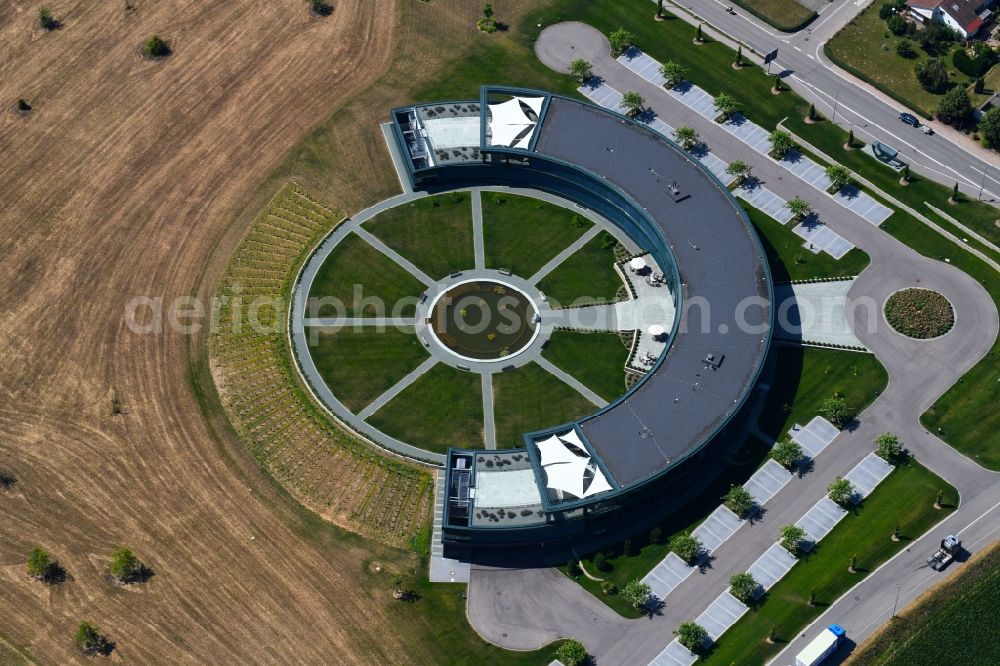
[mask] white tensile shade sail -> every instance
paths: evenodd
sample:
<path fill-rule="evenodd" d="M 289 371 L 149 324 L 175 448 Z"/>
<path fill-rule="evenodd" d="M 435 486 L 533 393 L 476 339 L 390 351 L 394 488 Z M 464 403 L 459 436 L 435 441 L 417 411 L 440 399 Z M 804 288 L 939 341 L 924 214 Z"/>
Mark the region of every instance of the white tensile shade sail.
<path fill-rule="evenodd" d="M 535 444 L 540 454 L 540 462 L 543 467 L 555 464 L 571 462 L 581 459 L 568 449 L 562 441 L 554 435 L 544 440 L 540 441 Z"/>
<path fill-rule="evenodd" d="M 529 145 L 535 129 L 536 123 L 526 115 L 522 106 L 522 102 L 535 112 L 537 118 L 545 98 L 522 98 L 516 97 L 504 102 L 489 105 L 491 118 L 490 123 L 491 145 L 499 145 L 518 148 L 525 148 Z M 523 132 L 524 136 L 518 139 Z"/>
<path fill-rule="evenodd" d="M 558 436 L 564 443 L 577 450 L 582 454 L 587 455 L 587 450 L 575 429 L 562 434 Z"/>
<path fill-rule="evenodd" d="M 583 497 L 585 498 L 606 491 L 613 489 L 600 469 L 595 463 L 594 468 L 594 476 L 589 486 L 584 493 Z"/>
<path fill-rule="evenodd" d="M 648 331 L 649 335 L 655 338 L 662 336 L 666 332 L 663 326 L 656 324 L 649 326 Z"/>
<path fill-rule="evenodd" d="M 547 478 L 547 487 L 570 494 L 581 499 L 584 495 L 584 474 L 588 466 L 588 459 L 576 458 L 574 461 L 554 464 L 544 467 Z"/>
<path fill-rule="evenodd" d="M 646 263 L 644 259 L 640 257 L 636 257 L 630 260 L 630 265 L 631 269 L 636 270 L 641 270 L 646 267 Z"/>
<path fill-rule="evenodd" d="M 520 145 L 525 139 L 517 140 L 518 136 L 533 125 L 527 124 L 518 124 L 498 125 L 494 123 L 491 126 L 491 145 L 500 145 L 508 147 L 520 147 Z M 530 141 L 530 132 L 525 138 Z"/>

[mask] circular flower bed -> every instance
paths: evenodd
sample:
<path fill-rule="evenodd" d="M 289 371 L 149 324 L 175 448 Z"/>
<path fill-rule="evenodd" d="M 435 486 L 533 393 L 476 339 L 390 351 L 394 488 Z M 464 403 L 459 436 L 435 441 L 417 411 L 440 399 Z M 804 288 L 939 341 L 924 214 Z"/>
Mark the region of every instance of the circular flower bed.
<path fill-rule="evenodd" d="M 941 294 L 935 291 L 919 288 L 910 288 L 896 292 L 889 297 L 884 308 L 886 320 L 897 332 L 912 338 L 923 339 L 936 338 L 950 331 L 954 324 L 954 311 L 949 301 Z"/>

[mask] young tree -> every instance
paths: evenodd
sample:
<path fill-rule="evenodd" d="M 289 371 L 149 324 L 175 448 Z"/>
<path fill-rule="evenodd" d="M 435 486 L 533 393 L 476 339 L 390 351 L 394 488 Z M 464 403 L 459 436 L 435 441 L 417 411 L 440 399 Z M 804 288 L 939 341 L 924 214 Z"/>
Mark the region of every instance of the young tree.
<path fill-rule="evenodd" d="M 846 478 L 838 477 L 827 488 L 829 500 L 830 499 L 845 508 L 850 506 L 855 493 L 855 489 L 852 483 Z"/>
<path fill-rule="evenodd" d="M 694 128 L 685 126 L 676 129 L 674 133 L 674 138 L 684 149 L 689 151 L 699 145 L 701 141 L 699 133 Z"/>
<path fill-rule="evenodd" d="M 631 117 L 635 117 L 642 113 L 645 108 L 645 101 L 642 95 L 633 91 L 626 91 L 623 95 L 621 104 L 626 110 L 627 114 Z"/>
<path fill-rule="evenodd" d="M 807 120 L 814 121 L 818 118 L 814 103 L 810 103 L 807 115 Z"/>
<path fill-rule="evenodd" d="M 168 43 L 158 35 L 153 34 L 146 42 L 143 47 L 143 51 L 146 56 L 156 58 L 166 57 L 171 54 L 171 49 Z"/>
<path fill-rule="evenodd" d="M 850 560 L 849 573 L 856 573 L 857 569 L 857 555 L 852 555 Z"/>
<path fill-rule="evenodd" d="M 779 529 L 779 542 L 787 550 L 793 554 L 797 554 L 799 550 L 801 542 L 805 539 L 807 535 L 804 529 L 794 524 L 788 524 Z"/>
<path fill-rule="evenodd" d="M 983 94 L 985 87 L 985 82 L 983 77 L 979 75 L 976 79 L 974 83 L 973 90 L 975 94 Z"/>
<path fill-rule="evenodd" d="M 561 643 L 556 651 L 556 658 L 565 666 L 581 666 L 585 664 L 589 657 L 587 650 L 581 643 L 575 640 L 566 640 Z"/>
<path fill-rule="evenodd" d="M 807 605 L 810 607 L 814 607 L 816 602 L 816 593 L 815 589 L 811 589 L 809 595 Z"/>
<path fill-rule="evenodd" d="M 783 85 L 780 73 L 773 76 L 773 81 L 772 92 L 778 93 L 783 91 Z"/>
<path fill-rule="evenodd" d="M 714 99 L 714 107 L 719 114 L 723 117 L 724 121 L 730 120 L 733 116 L 739 112 L 739 103 L 733 97 L 724 92 L 717 95 Z"/>
<path fill-rule="evenodd" d="M 742 573 L 738 573 L 732 576 L 729 581 L 730 589 L 730 593 L 744 604 L 748 604 L 753 598 L 759 585 L 753 576 L 747 571 Z"/>
<path fill-rule="evenodd" d="M 606 580 L 601 583 L 602 592 L 608 595 L 614 595 L 617 591 L 617 587 L 613 581 Z"/>
<path fill-rule="evenodd" d="M 626 539 L 623 544 L 623 554 L 626 556 L 632 556 L 636 553 L 631 539 Z"/>
<path fill-rule="evenodd" d="M 662 543 L 663 535 L 661 527 L 655 527 L 651 529 L 649 538 L 651 543 L 656 544 Z"/>
<path fill-rule="evenodd" d="M 602 552 L 598 552 L 593 556 L 593 561 L 595 568 L 599 571 L 606 571 L 608 567 L 605 556 Z"/>
<path fill-rule="evenodd" d="M 703 545 L 697 538 L 689 534 L 679 534 L 672 538 L 669 545 L 670 549 L 674 553 L 688 564 L 693 565 L 699 561 L 703 552 Z"/>
<path fill-rule="evenodd" d="M 903 39 L 897 43 L 896 50 L 897 55 L 906 59 L 914 59 L 918 55 L 911 42 L 907 39 Z"/>
<path fill-rule="evenodd" d="M 136 557 L 131 549 L 127 547 L 116 547 L 113 551 L 111 560 L 109 564 L 108 572 L 113 578 L 122 583 L 128 583 L 134 581 L 140 576 L 142 569 L 142 565 Z"/>
<path fill-rule="evenodd" d="M 741 486 L 733 485 L 722 498 L 725 506 L 736 514 L 739 518 L 744 519 L 749 515 L 756 505 L 756 501 L 751 493 Z"/>
<path fill-rule="evenodd" d="M 708 634 L 705 628 L 693 621 L 688 621 L 680 624 L 678 629 L 673 632 L 678 637 L 678 641 L 685 647 L 692 652 L 696 652 L 700 650 L 708 638 Z"/>
<path fill-rule="evenodd" d="M 934 504 L 934 508 L 940 510 L 943 506 L 943 490 L 938 490 Z"/>
<path fill-rule="evenodd" d="M 796 145 L 790 133 L 783 130 L 777 129 L 772 131 L 769 137 L 772 147 L 772 154 L 779 159 L 783 158 L 794 149 Z"/>
<path fill-rule="evenodd" d="M 664 84 L 666 88 L 671 89 L 677 86 L 684 80 L 687 75 L 687 69 L 681 65 L 673 61 L 666 61 L 661 65 L 660 72 L 666 80 Z"/>
<path fill-rule="evenodd" d="M 696 44 L 700 44 L 704 42 L 703 36 L 702 25 L 699 23 L 696 30 L 696 35 L 694 41 Z"/>
<path fill-rule="evenodd" d="M 592 65 L 586 60 L 582 58 L 577 58 L 570 63 L 570 73 L 581 82 L 585 81 L 591 78 L 592 74 Z"/>
<path fill-rule="evenodd" d="M 937 116 L 943 121 L 961 126 L 972 114 L 973 110 L 970 100 L 966 91 L 963 86 L 955 86 L 944 95 L 939 106 Z"/>
<path fill-rule="evenodd" d="M 848 149 L 853 149 L 855 142 L 854 130 L 850 128 L 847 141 L 845 145 Z"/>
<path fill-rule="evenodd" d="M 827 176 L 831 182 L 831 189 L 835 192 L 850 184 L 852 178 L 851 173 L 847 168 L 839 164 L 835 164 L 827 167 L 825 171 Z"/>
<path fill-rule="evenodd" d="M 59 23 L 54 17 L 50 9 L 45 6 L 39 7 L 38 14 L 39 24 L 42 29 L 49 31 L 54 30 L 59 27 Z"/>
<path fill-rule="evenodd" d="M 16 105 L 18 110 L 22 112 L 27 112 L 31 110 L 32 106 L 23 98 L 19 98 Z"/>
<path fill-rule="evenodd" d="M 958 181 L 954 185 L 952 193 L 949 201 L 953 203 L 958 203 L 960 194 Z"/>
<path fill-rule="evenodd" d="M 86 621 L 84 621 L 79 624 L 74 636 L 74 642 L 81 651 L 85 654 L 94 654 L 102 649 L 106 640 L 100 633 L 97 627 Z"/>
<path fill-rule="evenodd" d="M 492 33 L 496 31 L 498 25 L 494 15 L 492 6 L 489 2 L 484 5 L 482 16 L 477 21 L 477 27 L 481 32 Z"/>
<path fill-rule="evenodd" d="M 638 579 L 633 579 L 622 588 L 621 597 L 636 608 L 643 608 L 648 602 L 651 595 L 651 591 L 649 586 L 643 583 Z"/>
<path fill-rule="evenodd" d="M 989 148 L 1000 149 L 1000 107 L 992 106 L 983 114 L 979 124 L 979 131 L 981 138 L 982 146 Z"/>
<path fill-rule="evenodd" d="M 739 44 L 737 53 L 734 61 L 734 65 L 737 69 L 743 66 L 742 45 L 743 44 Z"/>
<path fill-rule="evenodd" d="M 910 170 L 908 164 L 905 164 L 901 171 L 901 180 L 908 183 L 910 180 Z"/>
<path fill-rule="evenodd" d="M 656 17 L 659 18 L 663 18 L 663 0 L 657 0 L 657 8 Z"/>
<path fill-rule="evenodd" d="M 875 438 L 875 450 L 876 454 L 888 462 L 894 462 L 899 460 L 902 455 L 902 446 L 898 438 L 895 434 L 887 432 Z"/>
<path fill-rule="evenodd" d="M 40 547 L 35 547 L 30 552 L 26 567 L 28 575 L 39 580 L 47 580 L 51 574 L 54 564 L 48 552 L 44 549 Z"/>
<path fill-rule="evenodd" d="M 314 14 L 321 16 L 327 16 L 331 14 L 333 9 L 331 5 L 325 0 L 305 0 Z"/>
<path fill-rule="evenodd" d="M 803 450 L 800 444 L 790 439 L 786 439 L 775 444 L 771 452 L 771 457 L 784 467 L 791 469 L 803 456 Z"/>
<path fill-rule="evenodd" d="M 612 55 L 616 57 L 620 55 L 630 48 L 635 46 L 635 35 L 622 27 L 611 32 L 608 37 L 611 47 Z"/>
<path fill-rule="evenodd" d="M 740 159 L 737 159 L 730 163 L 726 170 L 727 174 L 734 177 L 738 185 L 741 185 L 751 177 L 752 173 L 752 169 L 749 164 Z"/>
<path fill-rule="evenodd" d="M 944 91 L 949 85 L 949 78 L 946 64 L 942 59 L 936 58 L 932 58 L 924 62 L 918 63 L 915 68 L 916 77 L 923 88 L 928 91 L 934 93 L 939 93 Z"/>
<path fill-rule="evenodd" d="M 777 627 L 772 625 L 768 633 L 766 640 L 767 643 L 772 645 L 776 642 L 777 636 Z"/>
<path fill-rule="evenodd" d="M 571 558 L 567 563 L 567 574 L 575 579 L 579 575 L 580 571 L 579 562 L 575 558 Z"/>

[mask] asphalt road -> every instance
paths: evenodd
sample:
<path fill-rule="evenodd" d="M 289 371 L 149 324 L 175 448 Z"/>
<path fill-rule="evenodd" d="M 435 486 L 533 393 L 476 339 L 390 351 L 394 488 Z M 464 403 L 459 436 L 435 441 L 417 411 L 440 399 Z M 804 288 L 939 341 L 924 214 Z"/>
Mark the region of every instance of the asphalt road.
<path fill-rule="evenodd" d="M 907 110 L 902 105 L 832 65 L 823 54 L 823 44 L 873 0 L 836 0 L 823 8 L 818 18 L 805 29 L 793 34 L 781 33 L 737 7 L 735 15 L 727 12 L 730 3 L 717 0 L 672 2 L 679 16 L 695 24 L 701 19 L 709 26 L 761 53 L 778 50 L 778 58 L 771 66 L 772 73 L 786 72 L 785 81 L 800 94 L 816 105 L 817 110 L 846 129 L 853 129 L 857 137 L 869 141 L 877 139 L 898 150 L 901 158 L 910 164 L 912 169 L 950 187 L 957 181 L 968 196 L 977 197 L 983 185 L 983 199 L 1000 205 L 1000 156 L 970 145 L 969 149 L 954 140 L 950 129 L 937 122 L 929 123 L 939 132 L 928 136 L 898 120 L 899 111 Z"/>
<path fill-rule="evenodd" d="M 713 153 L 728 162 L 738 158 L 748 162 L 766 187 L 787 200 L 799 193 L 811 202 L 821 221 L 872 256 L 872 264 L 856 281 L 849 297 L 875 301 L 871 317 L 860 307 L 854 325 L 855 334 L 875 353 L 890 373 L 890 384 L 881 396 L 861 415 L 855 430 L 843 433 L 816 459 L 814 471 L 791 482 L 769 501 L 762 519 L 739 530 L 713 554 L 712 566 L 700 575 L 690 577 L 671 592 L 660 614 L 645 620 L 625 621 L 573 582 L 553 571 L 473 569 L 467 610 L 471 624 L 489 641 L 515 649 L 530 649 L 561 637 L 579 638 L 602 664 L 647 664 L 669 641 L 671 631 L 681 622 L 696 616 L 724 589 L 730 574 L 745 570 L 774 541 L 778 526 L 792 522 L 825 493 L 826 485 L 872 450 L 874 436 L 890 430 L 898 435 L 919 461 L 953 484 L 962 495 L 962 506 L 942 529 L 957 531 L 971 524 L 970 530 L 997 529 L 1000 511 L 976 522 L 984 502 L 991 506 L 1000 499 L 1000 475 L 984 469 L 920 427 L 919 416 L 990 348 L 1000 326 L 995 306 L 982 286 L 954 267 L 922 256 L 807 185 L 666 94 L 610 58 L 606 39 L 592 27 L 576 22 L 547 27 L 535 46 L 540 59 L 554 69 L 564 70 L 572 59 L 583 56 L 593 64 L 595 74 L 617 90 L 636 90 L 645 97 L 655 115 L 674 126 L 694 126 Z M 881 316 L 881 302 L 896 289 L 919 285 L 939 290 L 950 299 L 957 313 L 955 329 L 934 341 L 912 341 L 892 331 Z M 899 556 L 850 592 L 851 613 L 859 619 L 847 628 L 859 640 L 875 629 L 885 608 L 883 589 L 889 579 L 894 597 L 899 565 L 905 570 L 943 535 L 935 530 L 911 546 L 912 557 Z M 937 579 L 919 571 L 906 587 L 908 599 L 924 590 Z"/>
<path fill-rule="evenodd" d="M 920 539 L 914 541 L 904 550 L 873 573 L 860 585 L 850 590 L 788 645 L 771 663 L 782 666 L 794 664 L 795 656 L 825 627 L 836 622 L 845 628 L 848 640 L 825 664 L 837 664 L 845 660 L 856 645 L 891 618 L 895 607 L 901 611 L 930 587 L 960 571 L 962 561 L 1000 536 L 1000 485 L 996 485 L 967 503 Z M 941 539 L 948 534 L 956 534 L 962 541 L 966 555 L 943 572 L 937 572 L 926 565 L 926 557 L 936 550 Z"/>

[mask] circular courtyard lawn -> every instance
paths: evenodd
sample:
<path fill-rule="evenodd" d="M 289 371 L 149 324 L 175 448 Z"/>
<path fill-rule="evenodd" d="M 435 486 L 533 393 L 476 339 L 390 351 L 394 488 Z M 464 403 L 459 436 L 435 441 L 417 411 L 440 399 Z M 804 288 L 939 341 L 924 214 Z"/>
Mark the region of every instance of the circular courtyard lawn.
<path fill-rule="evenodd" d="M 526 296 L 518 290 L 489 279 L 458 284 L 438 299 L 433 308 L 431 329 L 445 347 L 462 357 L 480 360 L 500 359 L 520 351 L 532 341 L 535 330 L 535 310 Z"/>
<path fill-rule="evenodd" d="M 894 330 L 909 337 L 919 339 L 929 339 L 938 337 L 950 331 L 954 324 L 954 311 L 949 301 L 942 294 L 928 289 L 910 288 L 896 292 L 890 296 L 884 307 L 885 317 Z"/>

